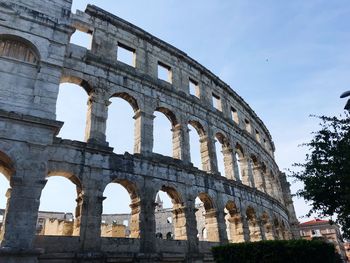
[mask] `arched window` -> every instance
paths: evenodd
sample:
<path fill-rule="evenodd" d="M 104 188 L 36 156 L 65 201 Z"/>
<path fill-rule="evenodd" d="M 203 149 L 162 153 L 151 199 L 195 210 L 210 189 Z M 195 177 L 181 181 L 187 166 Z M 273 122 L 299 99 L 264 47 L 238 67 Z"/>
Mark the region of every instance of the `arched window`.
<path fill-rule="evenodd" d="M 38 53 L 35 49 L 35 47 L 28 41 L 19 37 L 7 35 L 1 35 L 0 38 L 0 56 L 14 59 L 26 62 L 33 64 L 38 64 L 39 62 L 39 57 Z"/>
<path fill-rule="evenodd" d="M 103 202 L 103 208 L 101 222 L 101 236 L 104 237 L 133 238 L 140 238 L 139 223 L 140 214 L 139 199 L 135 185 L 129 181 L 125 180 L 116 180 L 106 186 L 103 195 L 106 198 Z"/>

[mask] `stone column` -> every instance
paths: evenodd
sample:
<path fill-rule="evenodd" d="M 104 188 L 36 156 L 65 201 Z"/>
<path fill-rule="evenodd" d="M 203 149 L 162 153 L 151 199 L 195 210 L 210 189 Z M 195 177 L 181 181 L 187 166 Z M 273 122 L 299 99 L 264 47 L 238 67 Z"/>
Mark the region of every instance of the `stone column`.
<path fill-rule="evenodd" d="M 198 253 L 199 249 L 199 242 L 197 237 L 198 233 L 197 226 L 196 216 L 195 214 L 197 210 L 195 207 L 195 202 L 193 201 L 194 202 L 187 202 L 187 207 L 185 208 L 186 220 L 186 230 L 187 234 L 188 250 L 191 253 Z"/>
<path fill-rule="evenodd" d="M 97 90 L 90 93 L 88 101 L 88 107 L 86 125 L 85 136 L 85 140 L 90 143 L 95 143 L 105 145 L 107 145 L 106 140 L 106 124 L 108 113 L 108 107 L 110 104 L 110 102 L 104 98 L 105 94 Z"/>
<path fill-rule="evenodd" d="M 215 148 L 214 139 L 210 139 L 207 135 L 204 135 L 200 137 L 200 147 L 202 166 L 203 170 L 212 173 L 218 173 L 217 162 L 217 160 L 215 152 Z"/>
<path fill-rule="evenodd" d="M 266 189 L 264 177 L 262 175 L 261 171 L 261 167 L 257 165 L 254 165 L 253 170 L 254 179 L 255 185 L 257 189 L 263 192 L 266 192 Z"/>
<path fill-rule="evenodd" d="M 98 186 L 94 188 L 91 183 L 91 188 L 84 189 L 81 195 L 82 201 L 81 221 L 80 225 L 80 229 L 81 247 L 82 251 L 91 252 L 97 252 L 100 250 L 101 240 L 101 229 L 102 209 L 102 205 L 104 198 L 101 191 L 97 190 Z"/>
<path fill-rule="evenodd" d="M 260 232 L 261 241 L 262 240 L 266 240 L 266 235 L 264 226 L 262 220 L 259 218 L 256 219 L 256 224 L 259 226 L 257 227 Z"/>
<path fill-rule="evenodd" d="M 253 174 L 251 163 L 249 158 L 245 157 L 240 159 L 241 164 L 242 178 L 242 183 L 248 186 L 253 187 L 254 187 Z"/>
<path fill-rule="evenodd" d="M 173 139 L 172 137 L 173 147 L 173 158 L 182 160 L 183 162 L 188 163 L 190 162 L 190 149 L 189 134 L 189 130 L 186 124 L 178 124 L 172 129 L 172 133 Z"/>
<path fill-rule="evenodd" d="M 238 182 L 242 182 L 241 181 L 239 170 L 240 169 L 239 166 L 239 160 L 237 160 L 236 153 L 234 150 L 232 157 L 233 156 L 234 175 L 234 179 Z"/>
<path fill-rule="evenodd" d="M 3 236 L 2 237 L 1 247 L 8 247 L 14 249 L 20 249 L 27 250 L 31 249 L 36 233 L 36 228 L 41 192 L 47 181 L 42 179 L 34 173 L 41 173 L 40 168 L 36 171 L 25 171 L 26 176 L 20 177 L 21 171 L 17 171 L 16 175 L 12 176 L 10 184 L 12 189 L 7 190 L 7 204 L 2 231 Z M 35 163 L 32 163 L 33 167 L 37 167 Z"/>
<path fill-rule="evenodd" d="M 135 122 L 134 146 L 134 153 L 147 154 L 148 154 L 152 153 L 153 147 L 153 121 L 155 117 L 153 114 L 151 114 L 138 110 L 134 116 Z"/>
<path fill-rule="evenodd" d="M 250 232 L 249 225 L 246 215 L 243 215 L 241 216 L 243 228 L 244 241 L 246 242 L 251 241 L 250 236 Z"/>
<path fill-rule="evenodd" d="M 143 254 L 153 254 L 156 250 L 156 244 L 155 235 L 156 231 L 155 212 L 155 207 L 156 205 L 153 198 L 150 194 L 144 194 L 140 202 L 141 213 L 140 214 L 140 252 Z"/>
<path fill-rule="evenodd" d="M 228 147 L 224 147 L 222 151 L 224 158 L 225 177 L 228 179 L 234 180 L 235 178 L 235 161 L 234 152 L 232 148 Z"/>
<path fill-rule="evenodd" d="M 213 209 L 212 209 L 205 212 L 205 225 L 207 232 L 207 241 L 215 242 L 219 242 L 220 240 L 218 225 L 217 216 L 217 212 Z"/>
<path fill-rule="evenodd" d="M 172 213 L 173 211 L 173 218 L 174 232 L 174 236 L 176 240 L 187 240 L 186 223 L 185 207 L 179 204 L 175 204 Z"/>
<path fill-rule="evenodd" d="M 73 232 L 73 236 L 79 236 L 80 234 L 81 217 L 82 213 L 83 201 L 83 195 L 80 189 L 78 192 L 78 195 L 76 201 L 77 205 L 75 211 L 75 216 Z"/>
<path fill-rule="evenodd" d="M 226 224 L 225 215 L 224 211 L 220 209 L 221 210 L 216 213 L 217 217 L 217 223 L 219 238 L 219 240 L 221 244 L 225 244 L 228 243 L 228 237 L 226 228 L 227 228 Z"/>

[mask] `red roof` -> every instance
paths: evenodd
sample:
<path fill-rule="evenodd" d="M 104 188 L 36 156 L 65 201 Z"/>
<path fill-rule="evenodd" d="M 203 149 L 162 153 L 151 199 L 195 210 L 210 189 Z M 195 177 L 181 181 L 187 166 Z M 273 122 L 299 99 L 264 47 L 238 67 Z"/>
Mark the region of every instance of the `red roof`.
<path fill-rule="evenodd" d="M 314 220 L 309 221 L 302 223 L 300 223 L 301 226 L 310 225 L 316 224 L 320 224 L 329 223 L 329 220 L 314 219 Z"/>

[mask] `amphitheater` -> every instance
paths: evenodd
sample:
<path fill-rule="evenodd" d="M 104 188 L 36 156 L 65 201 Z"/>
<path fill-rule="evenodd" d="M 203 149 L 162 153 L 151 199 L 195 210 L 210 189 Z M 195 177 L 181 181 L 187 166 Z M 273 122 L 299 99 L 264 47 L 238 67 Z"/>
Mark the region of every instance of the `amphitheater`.
<path fill-rule="evenodd" d="M 288 182 L 274 160 L 274 144 L 267 128 L 246 102 L 231 88 L 207 69 L 180 50 L 122 19 L 89 4 L 85 11 L 71 12 L 72 0 L 0 0 L 0 171 L 10 182 L 1 231 L 0 262 L 30 263 L 35 262 L 61 263 L 78 262 L 212 262 L 210 247 L 220 244 L 271 239 L 286 239 L 298 237 L 297 224 Z M 37 228 L 40 197 L 48 178 L 53 175 L 68 178 L 77 188 L 76 206 L 72 235 L 37 235 Z M 56 136 L 64 123 L 56 119 L 56 102 L 61 83 L 75 83 L 88 93 L 88 106 L 85 141 L 64 140 Z M 103 193 L 109 183 L 121 184 L 128 192 L 131 200 L 128 238 L 101 236 Z M 122 98 L 130 104 L 134 112 L 134 154 L 115 154 L 106 140 L 106 123 L 110 101 L 114 97 Z M 153 121 L 155 112 L 162 112 L 172 124 L 173 157 L 168 157 L 153 153 Z M 159 190 L 165 191 L 171 198 L 173 206 L 171 210 L 173 233 L 172 239 L 156 238 L 156 196 Z M 194 128 L 200 137 L 201 169 L 194 167 L 190 160 L 189 127 Z M 91 48 L 82 47 L 69 42 L 74 31 L 80 31 L 92 36 Z M 206 231 L 205 237 L 200 238 L 196 216 L 198 208 L 194 202 L 197 197 L 202 201 L 203 220 Z M 219 174 L 215 142 L 221 144 L 225 171 Z M 130 64 L 120 61 L 118 55 L 121 50 L 131 53 L 133 58 Z M 159 70 L 166 71 L 166 78 L 159 79 Z"/>

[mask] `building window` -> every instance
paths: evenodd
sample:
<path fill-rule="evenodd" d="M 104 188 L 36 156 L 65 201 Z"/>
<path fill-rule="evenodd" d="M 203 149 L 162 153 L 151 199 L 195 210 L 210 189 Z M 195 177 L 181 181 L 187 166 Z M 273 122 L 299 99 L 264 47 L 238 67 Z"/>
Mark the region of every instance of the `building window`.
<path fill-rule="evenodd" d="M 235 108 L 231 107 L 231 119 L 237 124 L 239 124 L 238 112 L 237 111 Z"/>
<path fill-rule="evenodd" d="M 190 78 L 189 81 L 189 91 L 190 95 L 192 95 L 198 98 L 200 98 L 200 94 L 198 82 L 197 82 Z"/>
<path fill-rule="evenodd" d="M 245 119 L 245 128 L 247 132 L 251 133 L 251 125 L 249 121 L 250 120 Z"/>
<path fill-rule="evenodd" d="M 258 130 L 255 130 L 256 138 L 257 141 L 260 142 L 260 134 Z"/>
<path fill-rule="evenodd" d="M 9 39 L 4 38 L 0 38 L 0 56 L 3 57 L 13 58 L 14 59 L 26 62 L 33 64 L 37 64 L 39 61 L 39 57 L 32 47 L 31 47 L 24 41 L 14 38 L 7 38 Z"/>
<path fill-rule="evenodd" d="M 171 67 L 159 61 L 158 64 L 158 79 L 164 80 L 165 81 L 169 83 L 172 83 L 172 74 Z"/>
<path fill-rule="evenodd" d="M 70 43 L 83 47 L 84 47 L 89 50 L 91 50 L 92 44 L 92 33 L 91 31 L 85 32 L 82 31 L 77 29 L 71 36 L 70 41 Z"/>
<path fill-rule="evenodd" d="M 126 64 L 130 66 L 135 67 L 136 63 L 136 54 L 135 49 L 134 49 L 123 44 L 118 42 L 117 51 L 117 60 Z"/>
<path fill-rule="evenodd" d="M 218 110 L 221 111 L 222 111 L 222 108 L 220 96 L 216 95 L 217 94 L 212 93 L 212 99 L 213 107 Z"/>

